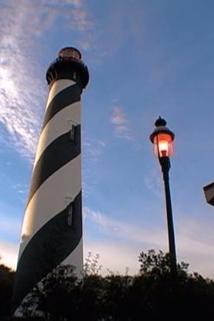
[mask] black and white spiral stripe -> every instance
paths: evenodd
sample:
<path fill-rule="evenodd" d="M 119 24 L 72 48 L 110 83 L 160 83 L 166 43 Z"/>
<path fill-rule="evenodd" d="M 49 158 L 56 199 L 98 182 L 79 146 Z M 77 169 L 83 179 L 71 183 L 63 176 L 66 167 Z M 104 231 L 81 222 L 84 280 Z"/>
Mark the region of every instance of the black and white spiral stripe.
<path fill-rule="evenodd" d="M 37 150 L 33 171 L 31 187 L 25 213 L 22 231 L 22 241 L 20 248 L 15 289 L 16 296 L 15 300 L 19 304 L 23 299 L 39 281 L 60 264 L 69 264 L 74 265 L 77 276 L 81 271 L 83 262 L 82 237 L 82 213 L 81 190 L 81 108 L 80 104 L 81 90 L 80 86 L 72 80 L 66 79 L 61 79 L 54 82 L 50 90 L 42 129 Z"/>

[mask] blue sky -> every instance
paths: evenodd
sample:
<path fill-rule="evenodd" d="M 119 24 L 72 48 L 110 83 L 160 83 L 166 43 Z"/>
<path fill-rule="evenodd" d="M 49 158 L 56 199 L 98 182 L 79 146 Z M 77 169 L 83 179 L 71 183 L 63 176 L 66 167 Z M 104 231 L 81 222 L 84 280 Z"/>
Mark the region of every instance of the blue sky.
<path fill-rule="evenodd" d="M 86 256 L 89 251 L 99 254 L 104 274 L 107 268 L 123 273 L 128 266 L 130 273 L 136 272 L 139 266 L 137 260 L 140 251 L 153 248 L 167 250 L 168 246 L 163 188 L 159 164 L 153 154 L 149 136 L 153 130 L 154 122 L 159 115 L 167 119 L 168 125 L 176 134 L 175 155 L 172 160 L 172 168 L 170 173 L 178 260 L 189 262 L 191 270 L 199 272 L 206 276 L 213 277 L 214 255 L 214 209 L 205 202 L 202 187 L 214 180 L 213 164 L 214 148 L 213 142 L 214 96 L 214 1 L 184 0 L 122 0 L 113 1 L 55 0 L 0 0 L 0 144 L 0 254 L 3 262 L 12 266 L 16 265 L 20 232 L 31 175 L 31 171 L 48 92 L 45 75 L 48 66 L 56 57 L 59 50 L 65 46 L 76 46 L 82 53 L 90 73 L 90 83 L 82 95 L 83 117 L 83 143 L 82 148 L 83 162 L 84 250 Z"/>

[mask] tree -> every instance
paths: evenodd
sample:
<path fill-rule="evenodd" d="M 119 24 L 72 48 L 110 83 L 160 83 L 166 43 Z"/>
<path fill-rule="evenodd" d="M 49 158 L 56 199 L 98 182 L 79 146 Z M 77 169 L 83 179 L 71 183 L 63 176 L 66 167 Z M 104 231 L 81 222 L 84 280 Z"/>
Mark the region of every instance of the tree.
<path fill-rule="evenodd" d="M 189 318 L 191 319 L 200 317 L 204 319 L 208 318 L 208 315 L 212 313 L 212 303 L 214 299 L 214 282 L 204 278 L 197 273 L 188 273 L 188 267 L 189 265 L 183 262 L 177 265 L 177 277 L 172 281 L 170 271 L 170 262 L 168 253 L 164 254 L 161 250 L 157 253 L 153 250 L 149 250 L 148 253 L 141 252 L 139 259 L 140 263 L 140 275 L 138 281 L 135 277 L 135 282 L 141 281 L 141 285 L 140 290 L 144 292 L 144 306 L 148 308 L 146 312 L 153 318 L 158 320 L 162 318 L 169 321 L 175 317 L 179 319 Z"/>
<path fill-rule="evenodd" d="M 71 296 L 70 295 L 76 287 L 77 279 L 73 272 L 74 268 L 70 265 L 63 266 L 59 265 L 50 273 L 39 283 L 37 285 L 23 303 L 22 306 L 22 312 L 24 317 L 27 318 L 43 314 L 46 321 L 47 320 L 64 320 L 69 313 L 69 309 L 73 307 L 72 306 L 73 302 L 69 300 Z"/>
<path fill-rule="evenodd" d="M 13 289 L 13 285 L 15 273 L 12 269 L 8 267 L 3 264 L 0 264 L 0 319 L 10 314 L 11 305 L 11 301 Z"/>
<path fill-rule="evenodd" d="M 142 251 L 140 254 L 139 258 L 140 266 L 140 273 L 144 275 L 152 275 L 155 277 L 168 276 L 170 273 L 170 254 L 168 253 L 164 253 L 164 252 L 160 250 L 157 254 L 153 248 L 146 253 Z M 184 276 L 182 277 L 187 276 L 189 264 L 182 262 L 179 264 L 177 264 L 177 269 L 178 275 L 179 277 Z"/>
<path fill-rule="evenodd" d="M 59 266 L 55 269 L 35 287 L 31 294 L 23 304 L 24 320 L 75 321 L 117 321 L 167 320 L 180 319 L 199 319 L 206 320 L 213 310 L 214 292 L 214 281 L 206 279 L 197 273 L 188 273 L 188 264 L 181 262 L 177 267 L 178 272 L 176 279 L 172 282 L 170 267 L 169 254 L 160 251 L 156 253 L 153 249 L 147 252 L 141 252 L 139 257 L 140 267 L 139 274 L 134 276 L 114 274 L 112 273 L 104 277 L 99 274 L 100 269 L 97 258 L 90 255 L 87 268 L 85 271 L 81 280 L 77 280 L 73 273 L 73 268 L 70 266 Z"/>

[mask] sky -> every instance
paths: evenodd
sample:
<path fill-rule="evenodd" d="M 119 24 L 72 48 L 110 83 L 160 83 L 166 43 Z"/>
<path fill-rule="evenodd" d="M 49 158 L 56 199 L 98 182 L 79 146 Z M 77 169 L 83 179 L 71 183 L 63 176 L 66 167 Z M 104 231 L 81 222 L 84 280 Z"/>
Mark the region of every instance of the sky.
<path fill-rule="evenodd" d="M 0 213 L 0 262 L 16 268 L 21 227 L 31 178 L 31 172 L 48 93 L 45 75 L 48 66 L 57 56 L 58 51 L 65 46 L 74 46 L 80 50 L 90 72 L 90 81 L 82 96 L 82 159 L 83 183 L 84 251 L 85 258 L 90 251 L 93 255 L 100 254 L 99 262 L 102 266 L 102 272 L 137 273 L 139 269 L 138 257 L 141 251 L 152 249 L 168 251 L 168 238 L 163 185 L 159 163 L 155 157 L 149 137 L 154 128 L 154 122 L 160 115 L 166 119 L 168 126 L 175 134 L 175 153 L 171 161 L 170 177 L 177 256 L 179 262 L 183 261 L 190 264 L 190 271 L 196 271 L 207 277 L 214 278 L 214 208 L 206 203 L 202 187 L 214 181 L 213 161 L 214 153 L 213 139 L 214 135 L 214 2 L 210 0 L 117 0 L 0 0 Z"/>

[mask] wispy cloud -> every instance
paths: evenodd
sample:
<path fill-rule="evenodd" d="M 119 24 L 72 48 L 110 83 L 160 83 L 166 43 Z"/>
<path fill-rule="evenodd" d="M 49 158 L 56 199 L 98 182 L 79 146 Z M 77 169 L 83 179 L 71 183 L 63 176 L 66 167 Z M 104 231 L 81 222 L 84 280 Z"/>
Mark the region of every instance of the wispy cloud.
<path fill-rule="evenodd" d="M 167 252 L 167 232 L 158 228 L 141 227 L 136 224 L 131 224 L 123 220 L 116 220 L 101 212 L 85 207 L 84 212 L 85 220 L 92 222 L 95 227 L 103 233 L 103 239 L 95 241 L 90 239 L 87 231 L 85 231 L 84 240 L 84 246 L 85 258 L 89 251 L 100 254 L 100 263 L 104 267 L 103 271 L 105 275 L 107 268 L 115 272 L 124 273 L 127 266 L 130 273 L 135 274 L 139 269 L 138 257 L 140 252 L 153 248 L 157 250 L 161 249 Z M 186 262 L 190 263 L 190 270 L 198 272 L 207 277 L 214 277 L 213 269 L 214 261 L 214 256 L 213 247 L 214 237 L 212 231 L 212 226 L 207 222 L 200 222 L 194 219 L 183 218 L 177 224 L 176 237 L 178 261 L 184 260 Z M 0 240 L 0 255 L 3 263 L 15 268 L 18 254 L 18 243 L 7 242 Z M 10 233 L 17 233 L 18 225 L 16 220 L 12 218 L 9 222 L 1 222 L 0 232 L 10 231 Z"/>
<path fill-rule="evenodd" d="M 145 174 L 144 181 L 145 185 L 147 189 L 151 191 L 153 194 L 159 198 L 162 197 L 163 193 L 162 192 L 162 185 L 160 169 L 158 167 L 155 169 L 150 170 L 146 175 Z"/>
<path fill-rule="evenodd" d="M 72 29 L 76 31 L 83 32 L 87 32 L 93 28 L 94 24 L 87 9 L 86 8 L 86 2 L 83 0 L 63 0 L 59 2 L 59 1 L 54 0 L 50 1 L 46 0 L 41 1 L 40 5 L 37 1 L 37 3 L 33 3 L 32 6 L 36 6 L 37 8 L 42 6 L 42 9 L 43 13 L 47 10 L 50 16 L 51 15 L 60 16 L 60 14 L 63 14 L 63 18 L 67 28 Z M 83 36 L 86 35 L 85 33 Z"/>
<path fill-rule="evenodd" d="M 6 266 L 10 267 L 15 270 L 16 269 L 18 254 L 18 244 L 11 243 L 7 242 L 4 242 L 0 241 L 0 262 L 1 264 L 5 264 Z"/>
<path fill-rule="evenodd" d="M 83 183 L 83 192 L 84 198 L 86 198 L 95 191 L 94 190 L 94 189 L 97 183 L 97 174 L 96 176 L 97 163 L 101 161 L 103 156 L 106 145 L 106 144 L 103 140 L 94 138 L 86 138 L 84 139 L 83 148 L 83 174 L 84 178 Z"/>
<path fill-rule="evenodd" d="M 17 237 L 20 233 L 21 229 L 21 222 L 18 216 L 15 216 L 15 217 L 9 214 L 11 210 L 14 210 L 11 208 L 7 208 L 1 207 L 1 211 L 0 230 L 0 235 L 7 235 L 7 238 L 10 239 L 17 239 Z M 1 240 L 1 236 L 0 238 Z"/>
<path fill-rule="evenodd" d="M 79 7 L 72 10 L 72 15 L 74 20 L 73 22 L 74 26 L 78 28 L 78 30 L 83 31 L 85 31 L 92 27 L 93 25 L 92 21 L 89 18 L 87 12 L 81 7 Z"/>
<path fill-rule="evenodd" d="M 120 238 L 126 241 L 130 241 L 134 243 L 140 243 L 151 247 L 158 248 L 161 244 L 164 248 L 165 235 L 165 231 L 158 229 L 160 228 L 154 229 L 141 228 L 136 225 L 131 224 L 124 221 L 117 220 L 110 218 L 106 215 L 101 212 L 92 210 L 86 207 L 84 208 L 84 212 L 86 219 L 90 220 L 105 231 L 105 232 L 109 232 L 112 237 Z"/>
<path fill-rule="evenodd" d="M 23 155 L 31 159 L 34 154 L 41 123 L 42 112 L 45 102 L 45 98 L 46 94 L 43 79 L 39 79 L 38 76 L 40 69 L 40 57 L 38 53 L 42 51 L 42 38 L 45 34 L 52 27 L 55 20 L 63 16 L 63 20 L 66 24 L 66 30 L 75 30 L 84 37 L 78 39 L 84 42 L 85 37 L 92 24 L 84 5 L 84 2 L 79 0 L 64 0 L 60 2 L 54 0 L 50 1 L 44 0 L 35 1 L 25 0 L 20 0 L 19 5 L 14 1 L 6 0 L 1 4 L 0 19 L 0 28 L 1 36 L 0 45 L 1 49 L 0 54 L 0 123 L 7 129 L 9 136 L 18 151 Z M 91 45 L 87 44 L 88 48 Z"/>
<path fill-rule="evenodd" d="M 113 109 L 113 111 L 111 117 L 111 123 L 113 124 L 115 133 L 117 137 L 118 137 L 130 140 L 132 137 L 129 125 L 129 122 L 127 117 L 121 106 L 115 106 Z"/>
<path fill-rule="evenodd" d="M 0 113 L 0 122 L 5 126 L 17 149 L 26 156 L 31 158 L 34 153 L 40 125 L 40 120 L 38 110 L 41 110 L 38 104 L 41 100 L 40 97 L 43 92 L 40 82 L 36 79 L 33 64 L 37 65 L 35 57 L 31 51 L 34 48 L 31 37 L 35 39 L 35 33 L 41 32 L 41 28 L 39 24 L 39 20 L 36 14 L 31 18 L 32 14 L 32 10 L 27 1 L 20 1 L 19 6 L 12 1 L 8 1 L 7 4 L 2 5 L 0 13 L 0 31 L 2 36 L 0 43 L 1 47 L 0 64 L 0 102 L 1 106 Z M 26 31 L 26 24 L 28 27 Z"/>
<path fill-rule="evenodd" d="M 105 17 L 102 21 L 102 28 L 97 29 L 96 36 L 97 39 L 96 44 L 96 48 L 99 48 L 98 55 L 100 56 L 100 60 L 108 59 L 124 47 L 127 38 L 131 41 L 132 45 L 132 49 L 135 48 L 133 52 L 141 50 L 142 46 L 145 42 L 144 35 L 145 31 L 144 20 L 144 16 L 145 12 L 143 2 L 141 1 L 136 1 L 132 2 L 131 6 L 132 14 L 127 14 L 130 10 L 130 1 L 123 1 L 121 6 L 121 1 L 115 1 L 111 2 L 111 6 L 106 7 L 106 12 Z M 105 42 L 103 40 L 105 36 Z"/>
<path fill-rule="evenodd" d="M 13 237 L 14 235 L 18 235 L 20 231 L 20 220 L 16 220 L 8 218 L 1 217 L 0 231 L 1 233 L 5 233 L 6 232 L 8 237 Z"/>
<path fill-rule="evenodd" d="M 95 161 L 98 161 L 102 155 L 104 151 L 105 146 L 106 146 L 105 142 L 99 139 L 85 139 L 85 141 L 83 145 L 85 157 L 88 159 Z"/>
<path fill-rule="evenodd" d="M 98 264 L 102 266 L 101 273 L 102 275 L 106 275 L 110 272 L 125 274 L 127 272 L 130 274 L 134 274 L 138 273 L 139 269 L 138 257 L 140 253 L 138 249 L 135 248 L 131 245 L 113 242 L 109 240 L 108 242 L 104 241 L 93 242 L 88 239 L 84 246 L 84 255 L 86 258 L 90 251 L 92 255 L 99 254 Z"/>
<path fill-rule="evenodd" d="M 138 264 L 136 259 L 140 252 L 153 248 L 157 250 L 160 249 L 167 251 L 168 246 L 167 239 L 167 231 L 159 228 L 143 227 L 123 221 L 113 219 L 102 213 L 88 208 L 84 208 L 84 212 L 87 220 L 91 221 L 94 224 L 103 232 L 103 240 L 96 243 L 92 242 L 91 249 L 86 244 L 86 249 L 94 252 L 95 253 L 99 253 L 104 263 L 105 267 L 112 269 L 116 267 L 118 271 L 123 272 L 125 267 L 127 266 L 131 267 L 131 271 L 137 271 L 139 265 Z M 212 229 L 208 223 L 208 222 L 201 223 L 194 219 L 190 220 L 185 217 L 184 216 L 177 226 L 176 233 L 178 261 L 184 260 L 186 262 L 190 263 L 190 270 L 199 272 L 208 277 L 214 277 L 213 269 L 214 261 L 214 257 L 213 246 L 214 238 L 212 234 Z M 135 263 L 130 265 L 130 257 L 136 260 Z M 131 255 L 131 248 L 133 253 Z"/>

